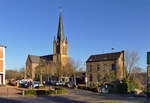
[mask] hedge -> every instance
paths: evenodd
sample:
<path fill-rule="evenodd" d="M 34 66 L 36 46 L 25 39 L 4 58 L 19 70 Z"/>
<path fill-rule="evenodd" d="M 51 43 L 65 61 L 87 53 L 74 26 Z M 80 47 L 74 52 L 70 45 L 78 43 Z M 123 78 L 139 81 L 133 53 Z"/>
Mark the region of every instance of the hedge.
<path fill-rule="evenodd" d="M 24 93 L 25 96 L 29 96 L 36 95 L 36 91 L 34 90 L 25 90 Z"/>
<path fill-rule="evenodd" d="M 66 90 L 62 88 L 55 88 L 55 90 L 25 90 L 24 93 L 25 96 L 39 96 L 44 95 L 57 94 L 65 94 L 66 92 Z"/>
<path fill-rule="evenodd" d="M 67 91 L 63 88 L 55 88 L 56 95 L 57 94 L 65 94 L 66 92 Z"/>
<path fill-rule="evenodd" d="M 98 92 L 98 91 L 96 87 L 87 87 L 86 90 L 93 91 L 94 92 Z"/>
<path fill-rule="evenodd" d="M 46 90 L 36 90 L 36 94 L 37 96 L 44 95 L 49 95 L 50 93 L 50 91 Z"/>
<path fill-rule="evenodd" d="M 42 89 L 47 87 L 45 85 L 43 86 L 39 86 L 38 89 Z"/>

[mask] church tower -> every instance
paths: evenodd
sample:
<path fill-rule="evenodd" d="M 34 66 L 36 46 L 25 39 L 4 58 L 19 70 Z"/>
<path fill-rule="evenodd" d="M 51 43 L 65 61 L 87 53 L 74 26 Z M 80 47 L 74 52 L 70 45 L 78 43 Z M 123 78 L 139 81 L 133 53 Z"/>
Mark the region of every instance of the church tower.
<path fill-rule="evenodd" d="M 55 63 L 59 63 L 63 66 L 65 66 L 68 62 L 68 57 L 69 59 L 68 52 L 68 43 L 67 36 L 65 39 L 64 33 L 62 19 L 62 14 L 60 11 L 59 20 L 59 24 L 58 28 L 57 39 L 54 35 L 53 48 L 53 62 Z"/>

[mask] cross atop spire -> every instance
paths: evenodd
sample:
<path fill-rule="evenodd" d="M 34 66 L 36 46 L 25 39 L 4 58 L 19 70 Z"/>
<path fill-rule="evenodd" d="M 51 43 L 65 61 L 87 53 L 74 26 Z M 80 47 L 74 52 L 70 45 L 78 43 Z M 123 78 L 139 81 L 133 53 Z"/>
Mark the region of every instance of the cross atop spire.
<path fill-rule="evenodd" d="M 64 33 L 62 19 L 62 11 L 60 9 L 59 22 L 58 30 L 57 37 L 58 42 L 59 41 L 63 41 L 64 39 Z"/>

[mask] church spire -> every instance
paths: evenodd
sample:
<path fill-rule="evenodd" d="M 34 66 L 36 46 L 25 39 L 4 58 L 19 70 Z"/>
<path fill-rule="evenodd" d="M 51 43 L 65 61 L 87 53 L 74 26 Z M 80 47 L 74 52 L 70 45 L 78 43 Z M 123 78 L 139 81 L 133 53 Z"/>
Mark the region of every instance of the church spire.
<path fill-rule="evenodd" d="M 65 39 L 66 44 L 68 44 L 68 40 L 66 35 L 66 41 Z"/>
<path fill-rule="evenodd" d="M 62 12 L 60 10 L 59 20 L 59 24 L 58 28 L 57 39 L 59 42 L 64 40 L 64 33 L 62 19 Z"/>
<path fill-rule="evenodd" d="M 56 37 L 54 35 L 54 43 L 56 43 Z"/>

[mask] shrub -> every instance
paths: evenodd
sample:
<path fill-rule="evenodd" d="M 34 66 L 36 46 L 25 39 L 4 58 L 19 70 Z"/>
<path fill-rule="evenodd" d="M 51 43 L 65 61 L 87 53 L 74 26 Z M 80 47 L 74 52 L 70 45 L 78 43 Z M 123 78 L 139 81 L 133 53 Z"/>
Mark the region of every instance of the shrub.
<path fill-rule="evenodd" d="M 125 80 L 123 80 L 121 84 L 120 82 L 118 85 L 118 93 L 125 94 L 127 93 L 128 88 L 127 81 Z"/>
<path fill-rule="evenodd" d="M 31 96 L 38 95 L 36 96 L 45 95 L 49 95 L 51 93 L 47 90 L 25 90 L 24 93 L 25 96 Z"/>
<path fill-rule="evenodd" d="M 31 96 L 36 95 L 36 94 L 35 90 L 25 90 L 24 93 L 25 96 Z"/>
<path fill-rule="evenodd" d="M 128 90 L 128 87 L 127 82 L 128 81 L 124 80 L 120 83 L 121 82 L 117 82 L 113 85 L 111 86 L 113 87 L 109 88 L 109 93 L 113 93 L 126 94 Z"/>
<path fill-rule="evenodd" d="M 55 88 L 56 95 L 57 94 L 65 94 L 66 92 L 67 91 L 63 88 Z"/>
<path fill-rule="evenodd" d="M 134 90 L 134 89 L 138 88 L 137 84 L 133 81 L 129 81 L 127 82 L 128 88 L 128 93 L 132 93 Z"/>
<path fill-rule="evenodd" d="M 87 87 L 87 90 L 95 92 L 99 92 L 98 91 L 96 87 Z"/>
<path fill-rule="evenodd" d="M 43 95 L 56 94 L 65 94 L 66 92 L 66 90 L 62 88 L 55 88 L 55 90 L 25 90 L 24 93 L 25 96 L 32 96 L 36 95 L 39 96 Z"/>
<path fill-rule="evenodd" d="M 63 88 L 55 88 L 55 90 L 66 90 Z"/>
<path fill-rule="evenodd" d="M 56 94 L 56 91 L 54 90 L 49 90 L 49 93 L 52 94 Z"/>
<path fill-rule="evenodd" d="M 45 86 L 40 86 L 37 88 L 42 89 L 46 87 L 47 86 L 43 85 Z"/>
<path fill-rule="evenodd" d="M 115 83 L 113 87 L 111 88 L 110 88 L 109 92 L 112 93 L 117 93 L 124 94 L 131 93 L 135 93 L 133 92 L 134 90 L 134 89 L 138 88 L 138 87 L 134 81 L 130 81 L 126 79 L 124 79 L 124 81 L 123 79 L 121 83 L 119 82 L 120 83 Z"/>
<path fill-rule="evenodd" d="M 51 93 L 47 90 L 36 90 L 36 94 L 37 96 L 44 95 L 49 95 Z"/>
<path fill-rule="evenodd" d="M 103 85 L 99 82 L 93 82 L 93 87 L 95 87 L 95 88 L 100 86 Z"/>

